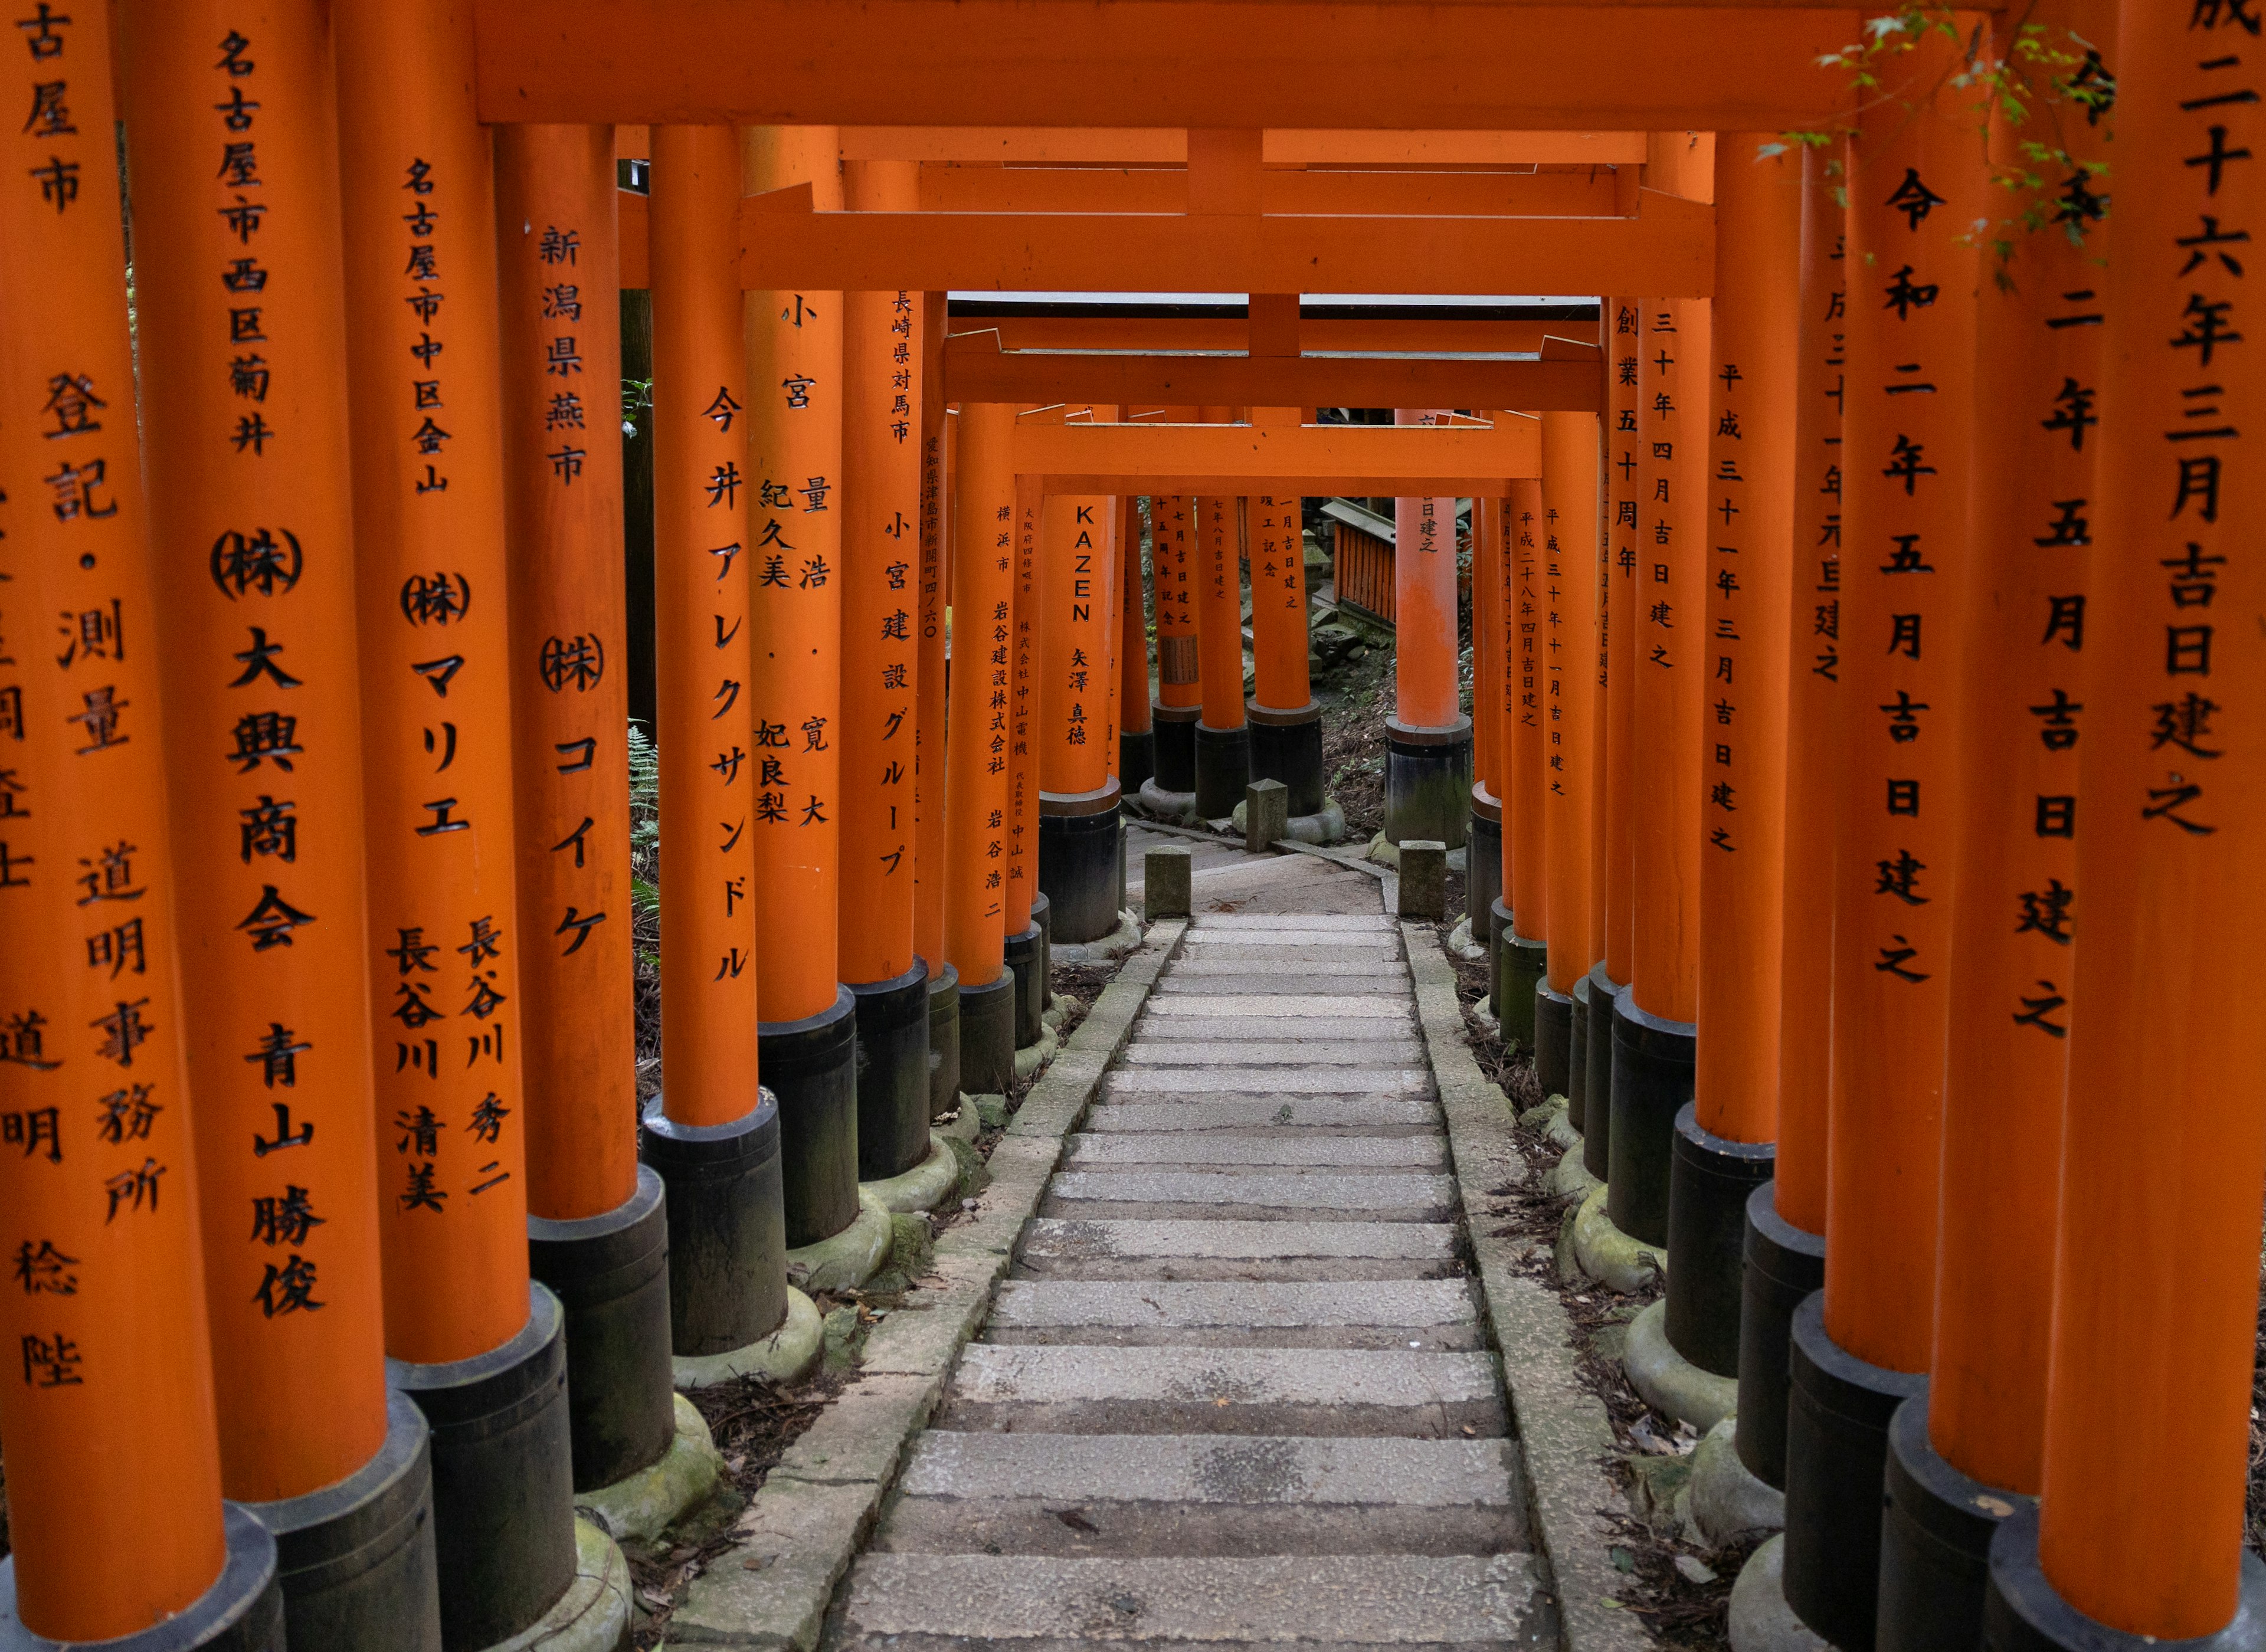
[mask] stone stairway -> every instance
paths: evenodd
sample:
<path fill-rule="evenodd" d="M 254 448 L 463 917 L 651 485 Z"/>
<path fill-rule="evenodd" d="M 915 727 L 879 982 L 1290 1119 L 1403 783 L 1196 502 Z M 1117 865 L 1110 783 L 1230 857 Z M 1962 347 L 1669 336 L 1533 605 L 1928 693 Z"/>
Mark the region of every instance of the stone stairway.
<path fill-rule="evenodd" d="M 980 1340 L 966 1348 L 932 1427 L 914 1441 L 893 1502 L 844 1589 L 828 1634 L 835 1648 L 1010 1647 L 1043 1652 L 1098 1641 L 1229 1648 L 1297 1641 L 1317 1649 L 1556 1645 L 1556 1624 L 1529 1534 L 1504 1394 L 1455 1245 L 1456 1191 L 1399 932 L 1385 917 L 1344 910 L 1300 916 L 1198 915 L 1063 1159 Z M 1376 894 L 1373 882 L 1315 866 L 1334 896 Z"/>

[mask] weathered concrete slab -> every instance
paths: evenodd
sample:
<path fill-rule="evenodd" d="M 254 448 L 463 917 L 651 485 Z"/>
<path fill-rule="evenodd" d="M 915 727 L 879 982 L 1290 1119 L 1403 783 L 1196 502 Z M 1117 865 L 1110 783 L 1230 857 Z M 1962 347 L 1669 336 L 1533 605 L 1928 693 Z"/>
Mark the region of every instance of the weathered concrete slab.
<path fill-rule="evenodd" d="M 1045 1260 L 1144 1260 L 1374 1259 L 1411 1262 L 1444 1261 L 1454 1255 L 1453 1229 L 1446 1224 L 1383 1224 L 1371 1222 L 1102 1221 L 1042 1217 L 1028 1224 L 1020 1254 L 1026 1264 Z"/>
<path fill-rule="evenodd" d="M 1159 983 L 1157 997 L 1211 996 L 1215 997 L 1310 995 L 1316 991 L 1368 990 L 1407 994 L 1407 982 L 1387 972 L 1400 971 L 1401 965 L 1380 963 L 1366 967 L 1371 973 L 1360 976 L 1318 977 L 1306 969 L 1265 972 L 1182 976 L 1176 973 Z"/>
<path fill-rule="evenodd" d="M 1246 1504 L 1283 1502 L 1439 1508 L 1507 1502 L 1512 1495 L 1506 1458 L 1511 1444 L 1504 1440 L 1422 1441 L 1370 1438 L 1222 1438 L 1214 1436 L 1107 1436 L 968 1435 L 939 1431 L 922 1436 L 899 1484 L 903 1495 L 967 1498 L 1034 1497 L 1086 1503 L 1175 1501 Z"/>
<path fill-rule="evenodd" d="M 1149 1019 L 1159 1020 L 1188 1016 L 1230 1016 L 1328 1020 L 1349 1019 L 1389 1019 L 1406 1023 L 1414 1021 L 1413 1002 L 1407 993 L 1340 994 L 1181 995 L 1152 995 L 1145 1010 Z"/>
<path fill-rule="evenodd" d="M 1195 1040 L 1224 1042 L 1254 1041 L 1277 1042 L 1297 1035 L 1303 1030 L 1277 1017 L 1186 1013 L 1144 1019 L 1133 1036 L 1134 1045 L 1166 1041 Z M 1353 1041 L 1387 1041 L 1404 1044 L 1413 1030 L 1407 1020 L 1378 1017 L 1342 1020 L 1329 1025 L 1325 1035 L 1332 1043 Z"/>
<path fill-rule="evenodd" d="M 1302 962 L 1276 954 L 1263 957 L 1217 958 L 1212 947 L 1198 957 L 1182 957 L 1172 964 L 1171 978 L 1181 981 L 1238 974 L 1371 977 L 1396 990 L 1406 990 L 1410 980 L 1404 960 L 1380 961 L 1329 957 L 1312 958 Z"/>
<path fill-rule="evenodd" d="M 1191 925 L 1191 938 L 1238 931 L 1269 934 L 1293 928 L 1303 931 L 1327 931 L 1336 932 L 1368 932 L 1398 936 L 1398 925 L 1381 913 L 1374 916 L 1337 915 L 1312 915 L 1290 925 L 1278 917 L 1234 914 L 1206 914 Z M 1294 860 L 1277 864 L 1297 864 Z M 1325 876 L 1340 875 L 1326 872 Z"/>
<path fill-rule="evenodd" d="M 1195 1103 L 1187 1099 L 1113 1101 L 1093 1107 L 1084 1122 L 1087 1133 L 1143 1132 L 1206 1133 L 1276 1129 L 1382 1132 L 1437 1129 L 1437 1105 L 1426 1096 L 1387 1095 L 1219 1099 Z"/>
<path fill-rule="evenodd" d="M 1207 921 L 1217 922 L 1217 915 L 1200 914 L 1183 944 L 1194 956 L 1218 955 L 1219 949 L 1234 947 L 1258 950 L 1309 948 L 1327 951 L 1339 947 L 1373 947 L 1392 945 L 1390 934 L 1363 929 L 1341 932 L 1324 925 L 1298 926 L 1294 920 L 1276 919 L 1268 926 L 1239 930 L 1207 930 L 1201 926 Z"/>
<path fill-rule="evenodd" d="M 1274 960 L 1297 962 L 1334 961 L 1371 964 L 1403 961 L 1402 948 L 1382 940 L 1356 934 L 1335 943 L 1311 933 L 1297 945 L 1268 945 L 1248 936 L 1210 942 L 1194 955 L 1199 960 L 1217 962 L 1253 962 Z"/>
<path fill-rule="evenodd" d="M 1315 1071 L 1290 1066 L 1219 1066 L 1208 1069 L 1170 1067 L 1124 1069 L 1109 1074 L 1104 1080 L 1104 1094 L 1110 1097 L 1181 1094 L 1202 1096 L 1262 1093 L 1272 1095 L 1315 1094 L 1428 1094 L 1432 1082 L 1429 1070 L 1338 1066 Z"/>
<path fill-rule="evenodd" d="M 1460 1281 L 1411 1281 L 1386 1289 L 1363 1283 L 1120 1282 L 1010 1281 L 1000 1285 L 987 1331 L 1006 1327 L 1273 1327 L 1375 1326 L 1410 1331 L 1474 1322 L 1477 1315 L 1469 1288 Z"/>
<path fill-rule="evenodd" d="M 939 1414 L 939 1427 L 968 1430 L 1082 1433 L 1281 1433 L 1309 1436 L 1403 1435 L 1429 1439 L 1504 1433 L 1492 1360 L 1484 1353 L 1287 1348 L 1049 1346 L 976 1343 L 966 1349 Z"/>
<path fill-rule="evenodd" d="M 1444 1170 L 1447 1167 L 1445 1135 L 1391 1137 L 1302 1135 L 1279 1131 L 1254 1135 L 1190 1137 L 1184 1133 L 1143 1134 L 1120 1133 L 1076 1135 L 1068 1139 L 1064 1166 L 1071 1171 L 1158 1166 L 1197 1169 L 1242 1166 Z"/>
<path fill-rule="evenodd" d="M 1242 1041 L 1211 1042 L 1143 1043 L 1127 1048 L 1122 1058 L 1127 1067 L 1185 1066 L 1227 1064 L 1244 1065 L 1290 1063 L 1309 1067 L 1336 1065 L 1415 1067 L 1424 1065 L 1423 1046 L 1414 1039 L 1385 1042 L 1343 1041 Z"/>
<path fill-rule="evenodd" d="M 998 1641 L 1032 1648 L 1094 1642 L 1217 1646 L 1299 1643 L 1318 1647 L 1531 1645 L 1550 1623 L 1541 1568 L 1531 1556 L 1374 1556 L 1354 1567 L 1329 1557 L 1078 1559 L 1026 1555 L 939 1555 L 883 1553 L 863 1557 L 849 1581 L 840 1634 L 844 1648 L 925 1647 L 929 1636 L 962 1647 Z"/>
<path fill-rule="evenodd" d="M 1383 1171 L 1363 1173 L 1327 1170 L 1244 1173 L 1188 1171 L 1067 1171 L 1058 1173 L 1046 1191 L 1047 1202 L 1058 1207 L 1093 1202 L 1122 1204 L 1236 1207 L 1252 1210 L 1363 1211 L 1385 1219 L 1428 1221 L 1452 1207 L 1457 1195 L 1451 1177 L 1421 1173 Z"/>

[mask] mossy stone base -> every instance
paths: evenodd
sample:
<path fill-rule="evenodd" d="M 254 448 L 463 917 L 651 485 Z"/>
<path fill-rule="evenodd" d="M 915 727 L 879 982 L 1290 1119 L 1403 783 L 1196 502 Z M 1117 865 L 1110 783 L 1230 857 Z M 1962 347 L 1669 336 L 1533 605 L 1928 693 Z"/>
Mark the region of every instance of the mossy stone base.
<path fill-rule="evenodd" d="M 1806 1627 L 1785 1599 L 1783 1581 L 1785 1539 L 1782 1534 L 1766 1540 L 1749 1559 L 1735 1583 L 1729 1607 L 1728 1638 L 1735 1652 L 1834 1652 L 1831 1644 Z"/>
<path fill-rule="evenodd" d="M 537 1623 L 518 1634 L 491 1645 L 485 1652 L 614 1652 L 628 1644 L 630 1635 L 632 1582 L 627 1562 L 616 1541 L 591 1520 L 575 1519 L 576 1572 L 566 1590 Z"/>
<path fill-rule="evenodd" d="M 1060 1038 L 1054 1027 L 1042 1023 L 1040 1037 L 1032 1044 L 1015 1052 L 1015 1069 L 1018 1080 L 1026 1082 L 1034 1078 L 1059 1049 Z"/>
<path fill-rule="evenodd" d="M 860 1188 L 880 1201 L 890 1213 L 903 1214 L 936 1210 L 953 1195 L 960 1181 L 959 1164 L 943 1138 L 932 1130 L 928 1153 L 913 1168 L 899 1175 L 862 1183 Z"/>
<path fill-rule="evenodd" d="M 859 1190 L 859 1213 L 847 1228 L 810 1245 L 786 1251 L 789 1283 L 811 1294 L 860 1287 L 885 1265 L 891 1247 L 890 1210 L 862 1187 Z"/>
<path fill-rule="evenodd" d="M 1687 1514 L 1690 1524 L 1706 1547 L 1721 1548 L 1745 1537 L 1784 1529 L 1785 1495 L 1752 1473 L 1738 1458 L 1735 1442 L 1736 1418 L 1726 1418 L 1707 1432 L 1694 1453 Z"/>
<path fill-rule="evenodd" d="M 704 1418 L 683 1394 L 673 1395 L 675 1435 L 662 1457 L 652 1465 L 608 1486 L 576 1495 L 576 1513 L 596 1524 L 618 1541 L 625 1539 L 650 1542 L 685 1514 L 712 1497 L 719 1482 L 722 1462 Z"/>
<path fill-rule="evenodd" d="M 747 1376 L 761 1376 L 780 1385 L 794 1383 L 808 1371 L 817 1356 L 822 1333 L 820 1317 L 808 1296 L 791 1284 L 787 1289 L 787 1312 L 779 1325 L 765 1337 L 738 1349 L 711 1356 L 677 1356 L 673 1361 L 673 1384 L 678 1390 L 695 1390 Z"/>
<path fill-rule="evenodd" d="M 1139 915 L 1129 908 L 1120 912 L 1118 927 L 1109 934 L 1091 942 L 1073 943 L 1056 940 L 1049 943 L 1049 955 L 1054 963 L 1086 964 L 1115 961 L 1137 949 L 1143 944 L 1143 931 Z"/>
<path fill-rule="evenodd" d="M 1704 1434 L 1736 1413 L 1737 1400 L 1737 1379 L 1711 1373 L 1686 1360 L 1668 1341 L 1665 1300 L 1651 1303 L 1631 1324 L 1622 1361 L 1633 1387 L 1655 1408 Z"/>
<path fill-rule="evenodd" d="M 1618 1229 L 1605 1211 L 1607 1188 L 1602 1183 L 1582 1202 L 1575 1216 L 1572 1231 L 1572 1255 L 1579 1272 L 1613 1290 L 1628 1293 L 1656 1290 L 1669 1271 L 1667 1253 L 1661 1247 L 1643 1243 Z"/>

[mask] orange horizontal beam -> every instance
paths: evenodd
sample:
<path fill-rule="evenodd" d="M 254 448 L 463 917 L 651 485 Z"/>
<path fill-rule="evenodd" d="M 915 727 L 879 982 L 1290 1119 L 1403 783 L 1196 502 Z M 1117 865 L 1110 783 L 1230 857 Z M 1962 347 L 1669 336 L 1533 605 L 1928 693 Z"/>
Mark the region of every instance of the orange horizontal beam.
<path fill-rule="evenodd" d="M 1271 165 L 1385 167 L 1505 166 L 1543 164 L 1637 164 L 1646 160 L 1646 135 L 1641 132 L 1312 130 L 1278 128 L 1263 133 L 1262 160 Z M 907 159 L 930 163 L 972 162 L 1073 164 L 1182 165 L 1188 157 L 1185 128 L 920 128 L 844 127 L 840 141 L 844 159 Z"/>
<path fill-rule="evenodd" d="M 1446 427 L 1048 423 L 1018 420 L 1012 457 L 1017 473 L 1042 478 L 1049 493 L 1233 493 L 1259 492 L 1284 482 L 1313 483 L 1311 492 L 1368 496 L 1421 492 L 1436 495 L 1486 496 L 1506 480 L 1539 475 L 1539 420 L 1510 415 L 1493 426 L 1474 423 Z"/>
<path fill-rule="evenodd" d="M 1714 291 L 1713 208 L 1648 192 L 1644 215 L 1635 219 L 1025 214 L 815 213 L 791 209 L 808 190 L 749 198 L 742 214 L 742 280 L 748 289 L 1109 291 L 1470 294 L 1482 292 L 1599 293 L 1638 282 L 1655 297 L 1707 297 Z"/>
<path fill-rule="evenodd" d="M 1022 126 L 1206 128 L 1232 110 L 1239 125 L 1273 128 L 1400 128 L 1419 110 L 1430 130 L 1639 132 L 1649 129 L 1750 131 L 1824 128 L 1848 95 L 1847 73 L 1816 62 L 1860 38 L 1855 7 L 1452 4 L 1410 4 L 1402 0 L 473 0 L 478 115 L 486 122 L 990 126 L 1009 111 Z"/>
<path fill-rule="evenodd" d="M 1552 172 L 1268 171 L 1261 174 L 1261 211 L 1271 214 L 1432 216 L 1612 216 L 1619 215 L 1614 173 L 1608 168 Z M 924 163 L 919 175 L 919 207 L 926 212 L 1180 214 L 1188 210 L 1188 174 L 1184 170 L 1055 166 L 1039 167 Z"/>
<path fill-rule="evenodd" d="M 955 317 L 954 325 L 961 332 L 997 330 L 1004 349 L 1126 350 L 1148 352 L 1242 351 L 1247 347 L 1249 323 L 1243 318 L 1173 317 L 1125 318 L 1052 316 Z M 1476 319 L 1452 317 L 1398 319 L 1301 318 L 1298 329 L 1299 343 L 1305 351 L 1524 354 L 1539 352 L 1546 333 L 1578 332 L 1595 322 Z"/>
<path fill-rule="evenodd" d="M 1513 406 L 1528 412 L 1604 411 L 1603 360 L 1592 350 L 1589 361 L 1480 360 L 1454 357 L 1368 357 L 1129 355 L 1119 353 L 999 351 L 996 334 L 982 333 L 954 337 L 944 349 L 944 394 L 948 401 L 1041 404 L 1059 401 L 1244 406 Z"/>

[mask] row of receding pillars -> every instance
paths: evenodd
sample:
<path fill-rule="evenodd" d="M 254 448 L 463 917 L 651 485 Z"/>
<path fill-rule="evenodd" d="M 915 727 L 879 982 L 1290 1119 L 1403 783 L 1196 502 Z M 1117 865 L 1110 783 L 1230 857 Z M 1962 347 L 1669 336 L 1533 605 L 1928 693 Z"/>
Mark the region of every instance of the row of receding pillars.
<path fill-rule="evenodd" d="M 1774 1590 L 1806 1628 L 1843 1649 L 2262 1644 L 2266 1573 L 2243 1543 L 2266 1143 L 2257 972 L 2247 963 L 2265 892 L 2255 856 L 2262 654 L 2246 454 L 2263 410 L 2245 291 L 2260 185 L 2256 36 L 2229 7 L 2096 4 L 2041 14 L 2074 83 L 2115 99 L 2058 100 L 2048 164 L 2000 106 L 1984 150 L 1953 32 L 1903 34 L 1852 142 L 1791 154 L 1756 135 L 1656 141 L 1647 185 L 1714 202 L 1719 244 L 1713 301 L 1608 297 L 1602 325 L 1611 380 L 1599 510 L 1591 444 L 1544 436 L 1543 477 L 1478 518 L 1479 769 L 1473 842 L 1502 831 L 1500 901 L 1474 852 L 1471 917 L 1494 922 L 1496 1011 L 1582 1133 L 1557 1185 L 1595 1188 L 1573 1240 L 1605 1274 L 1640 1241 L 1667 1272 L 1652 1324 L 1685 1373 L 1735 1393 L 1742 1470 L 1785 1494 L 1780 1574 L 1733 1609 L 1734 1636 L 1766 1628 Z M 2035 230 L 2000 185 L 2027 164 L 2037 171 Z"/>
<path fill-rule="evenodd" d="M 610 128 L 479 127 L 463 19 L 442 5 L 300 8 L 252 21 L 203 6 L 37 7 L 11 43 L 27 107 L 0 211 L 42 275 L 0 292 L 8 678 L 1 685 L 0 887 L 13 942 L 0 967 L 0 1206 L 8 1261 L 0 1394 L 13 1555 L 0 1569 L 0 1644 L 481 1648 L 544 1634 L 608 1547 L 574 1508 L 669 1475 L 684 1413 L 670 1393 L 815 1349 L 815 1314 L 789 1275 L 853 1285 L 887 1253 L 886 1187 L 953 1185 L 932 1122 L 1015 1082 L 1017 1055 L 1042 1042 L 1047 934 L 1102 939 L 1123 906 L 1116 758 L 1147 768 L 1149 688 L 1135 501 L 1049 496 L 1012 468 L 1014 409 L 937 401 L 938 295 L 742 293 L 735 212 L 743 193 L 835 171 L 823 133 L 657 127 L 651 196 L 659 821 L 632 809 L 626 711 L 616 151 Z M 1283 767 L 1319 794 L 1296 500 L 1153 501 L 1209 521 L 1208 635 L 1242 722 L 1239 533 L 1269 578 L 1259 704 L 1306 743 Z M 662 1085 L 640 1107 L 632 979 L 640 901 L 659 910 Z M 910 166 L 849 167 L 857 204 L 893 205 Z M 947 709 L 947 605 L 961 624 Z"/>

